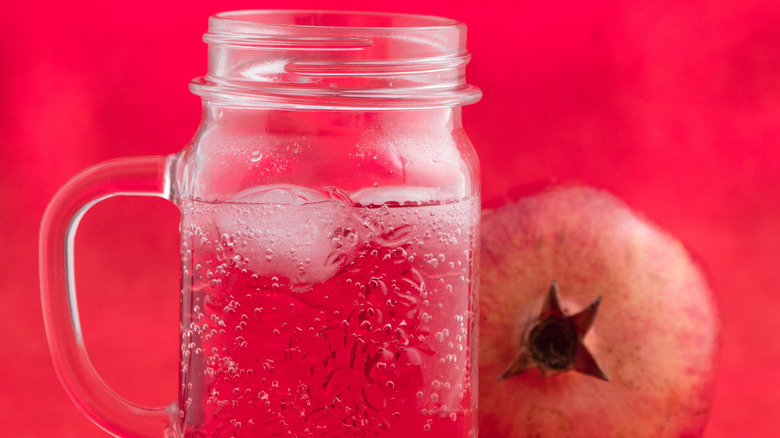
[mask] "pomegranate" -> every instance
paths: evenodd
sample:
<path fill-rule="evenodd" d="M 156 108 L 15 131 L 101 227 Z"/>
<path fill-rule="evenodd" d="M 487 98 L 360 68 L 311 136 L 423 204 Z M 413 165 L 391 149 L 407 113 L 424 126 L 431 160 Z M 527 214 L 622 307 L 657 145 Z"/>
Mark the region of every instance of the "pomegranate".
<path fill-rule="evenodd" d="M 480 436 L 495 438 L 512 437 L 697 437 L 703 433 L 714 385 L 719 331 L 715 300 L 700 267 L 680 242 L 608 193 L 585 187 L 552 187 L 485 212 L 482 227 L 480 308 L 479 393 Z"/>

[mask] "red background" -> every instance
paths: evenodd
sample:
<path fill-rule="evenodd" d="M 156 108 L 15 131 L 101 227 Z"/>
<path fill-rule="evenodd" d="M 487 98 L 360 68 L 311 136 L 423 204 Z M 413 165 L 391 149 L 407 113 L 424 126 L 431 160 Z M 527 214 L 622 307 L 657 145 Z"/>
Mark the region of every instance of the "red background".
<path fill-rule="evenodd" d="M 69 401 L 56 378 L 46 349 L 38 293 L 36 241 L 41 212 L 58 187 L 82 168 L 113 157 L 175 153 L 189 140 L 200 119 L 199 99 L 188 92 L 187 81 L 205 72 L 206 46 L 200 41 L 210 14 L 221 10 L 280 7 L 385 10 L 442 15 L 460 19 L 469 24 L 470 82 L 484 89 L 485 99 L 464 111 L 465 122 L 482 160 L 484 198 L 496 197 L 512 187 L 540 180 L 577 181 L 610 190 L 681 238 L 708 268 L 723 314 L 721 372 L 706 438 L 776 436 L 780 431 L 780 340 L 780 257 L 780 4 L 776 1 L 738 2 L 723 0 L 681 2 L 661 0 L 527 1 L 422 2 L 418 0 L 370 3 L 352 0 L 265 2 L 194 0 L 183 6 L 143 0 L 131 3 L 7 2 L 0 17 L 0 247 L 3 331 L 0 340 L 0 435 L 32 437 L 104 437 Z M 84 218 L 76 244 L 79 301 L 87 345 L 96 368 L 121 395 L 142 404 L 166 405 L 176 394 L 178 335 L 178 211 L 163 200 L 114 198 L 97 206 Z"/>

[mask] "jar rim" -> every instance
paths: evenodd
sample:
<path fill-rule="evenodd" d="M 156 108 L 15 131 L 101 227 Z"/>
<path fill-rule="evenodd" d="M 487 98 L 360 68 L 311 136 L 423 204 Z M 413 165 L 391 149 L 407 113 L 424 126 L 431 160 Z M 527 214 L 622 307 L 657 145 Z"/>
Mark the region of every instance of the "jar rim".
<path fill-rule="evenodd" d="M 208 74 L 191 82 L 191 90 L 208 101 L 253 106 L 266 106 L 296 108 L 315 107 L 388 109 L 414 107 L 436 107 L 469 104 L 479 100 L 482 92 L 465 82 L 465 67 L 471 58 L 465 46 L 467 26 L 458 20 L 428 15 L 400 13 L 288 9 L 222 11 L 211 16 L 204 40 L 209 46 L 209 67 Z"/>
<path fill-rule="evenodd" d="M 267 9 L 252 9 L 248 10 L 227 11 L 214 14 L 210 19 L 210 28 L 221 23 L 228 25 L 235 23 L 242 23 L 259 27 L 306 28 L 336 29 L 340 28 L 373 30 L 377 31 L 384 30 L 403 31 L 438 30 L 444 28 L 465 27 L 464 23 L 459 20 L 431 15 L 407 13 L 385 12 L 369 12 L 344 10 Z M 354 19 L 366 20 L 366 24 L 355 24 Z M 346 17 L 353 21 L 348 24 L 341 24 Z"/>

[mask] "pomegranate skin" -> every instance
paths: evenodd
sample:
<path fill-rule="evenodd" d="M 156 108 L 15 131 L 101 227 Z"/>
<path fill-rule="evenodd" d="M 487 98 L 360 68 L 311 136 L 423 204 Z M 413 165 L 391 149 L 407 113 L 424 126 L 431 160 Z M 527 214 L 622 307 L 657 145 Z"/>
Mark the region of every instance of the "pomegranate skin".
<path fill-rule="evenodd" d="M 703 433 L 714 388 L 720 327 L 715 300 L 701 268 L 677 239 L 639 215 L 609 193 L 585 187 L 561 186 L 546 189 L 483 213 L 481 255 L 479 378 L 479 435 L 492 438 L 619 437 L 634 438 L 699 437 Z M 564 312 L 572 315 L 601 296 L 599 311 L 583 342 L 610 381 L 571 371 L 544 378 L 536 368 L 503 380 L 497 380 L 519 352 L 526 327 L 538 317 L 545 296 L 554 279 L 557 283 Z"/>

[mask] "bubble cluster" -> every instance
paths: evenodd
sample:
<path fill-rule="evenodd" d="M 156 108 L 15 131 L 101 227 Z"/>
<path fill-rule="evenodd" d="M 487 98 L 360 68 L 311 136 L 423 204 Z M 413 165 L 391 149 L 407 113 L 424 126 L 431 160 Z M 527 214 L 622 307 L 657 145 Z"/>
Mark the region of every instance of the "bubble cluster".
<path fill-rule="evenodd" d="M 197 428 L 199 436 L 252 436 L 297 431 L 302 436 L 325 437 L 390 436 L 428 432 L 427 436 L 460 437 L 471 420 L 470 322 L 473 303 L 471 276 L 474 233 L 465 219 L 479 206 L 473 201 L 452 204 L 401 206 L 352 206 L 345 197 L 284 187 L 250 193 L 241 203 L 229 204 L 184 203 L 183 260 L 192 280 L 183 289 L 182 355 L 182 400 L 189 400 L 182 419 L 184 429 Z"/>

